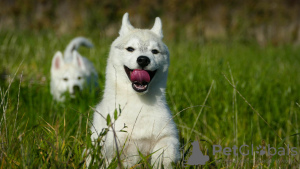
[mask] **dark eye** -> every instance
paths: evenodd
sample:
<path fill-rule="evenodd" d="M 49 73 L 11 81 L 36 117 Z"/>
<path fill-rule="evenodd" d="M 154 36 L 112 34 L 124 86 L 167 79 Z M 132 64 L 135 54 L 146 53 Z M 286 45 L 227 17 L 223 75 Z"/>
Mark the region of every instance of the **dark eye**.
<path fill-rule="evenodd" d="M 160 52 L 158 50 L 154 49 L 150 51 L 154 54 L 158 54 Z"/>
<path fill-rule="evenodd" d="M 131 47 L 127 47 L 126 50 L 130 52 L 133 52 L 135 49 Z"/>
<path fill-rule="evenodd" d="M 79 80 L 83 77 L 80 76 L 78 76 L 78 80 Z"/>
<path fill-rule="evenodd" d="M 64 81 L 68 81 L 68 78 L 63 78 Z"/>

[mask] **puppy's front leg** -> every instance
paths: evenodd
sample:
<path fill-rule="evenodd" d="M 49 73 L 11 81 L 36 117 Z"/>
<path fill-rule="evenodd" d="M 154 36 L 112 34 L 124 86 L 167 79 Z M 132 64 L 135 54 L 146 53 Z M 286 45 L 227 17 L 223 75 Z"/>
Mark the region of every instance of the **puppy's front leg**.
<path fill-rule="evenodd" d="M 179 160 L 180 156 L 179 147 L 179 143 L 178 138 L 170 136 L 169 137 L 165 137 L 160 139 L 156 144 L 153 149 L 152 154 L 153 152 L 151 159 L 151 164 L 154 165 L 154 168 L 161 168 L 162 163 L 164 166 L 164 168 L 172 168 L 171 162 L 172 164 L 172 162 L 176 163 Z"/>

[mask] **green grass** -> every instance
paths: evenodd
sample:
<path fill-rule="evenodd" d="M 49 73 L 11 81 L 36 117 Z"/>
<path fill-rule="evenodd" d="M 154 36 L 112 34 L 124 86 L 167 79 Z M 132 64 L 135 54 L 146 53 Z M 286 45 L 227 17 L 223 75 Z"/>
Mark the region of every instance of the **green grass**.
<path fill-rule="evenodd" d="M 298 135 L 291 136 L 299 133 L 300 111 L 300 100 L 299 96 L 300 80 L 300 48 L 291 45 L 281 46 L 269 46 L 262 48 L 253 43 L 237 42 L 232 41 L 199 43 L 186 41 L 173 42 L 166 40 L 171 56 L 167 89 L 167 99 L 180 133 L 181 145 L 185 160 L 190 156 L 191 141 L 199 140 L 201 150 L 209 153 L 211 161 L 204 167 L 229 168 L 236 168 L 295 167 L 299 167 L 300 157 L 300 140 Z M 91 49 L 80 48 L 80 53 L 90 59 L 94 64 L 99 75 L 100 90 L 99 95 L 84 93 L 82 98 L 68 101 L 62 104 L 58 104 L 52 100 L 49 89 L 51 60 L 57 50 L 63 51 L 71 39 L 76 36 L 72 34 L 59 36 L 52 32 L 0 32 L 0 99 L 1 103 L 0 118 L 0 168 L 84 168 L 84 159 L 83 152 L 85 148 L 92 148 L 90 137 L 89 124 L 93 113 L 92 108 L 101 100 L 105 77 L 105 67 L 110 45 L 113 39 L 87 34 L 82 34 L 93 41 L 95 48 Z M 272 156 L 268 155 L 229 156 L 219 153 L 212 155 L 212 147 L 215 143 L 225 147 L 240 146 L 244 144 L 257 146 L 269 144 L 273 147 L 284 147 L 288 144 L 292 147 L 297 147 L 298 155 Z M 100 153 L 94 148 L 93 157 L 96 165 L 100 165 L 104 161 Z M 141 163 L 135 167 L 148 167 L 146 156 L 141 156 Z M 111 164 L 111 168 L 117 165 L 117 160 Z M 176 167 L 182 167 L 182 160 Z M 277 160 L 286 160 L 291 162 L 281 162 Z"/>

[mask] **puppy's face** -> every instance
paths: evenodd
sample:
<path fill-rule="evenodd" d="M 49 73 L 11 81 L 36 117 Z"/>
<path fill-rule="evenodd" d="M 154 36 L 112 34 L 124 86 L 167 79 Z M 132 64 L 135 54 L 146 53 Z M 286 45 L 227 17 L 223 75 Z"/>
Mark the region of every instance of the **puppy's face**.
<path fill-rule="evenodd" d="M 69 63 L 65 63 L 65 62 L 62 56 L 61 52 L 57 52 L 54 57 L 52 62 L 51 71 L 51 90 L 53 94 L 60 96 L 58 97 L 63 97 L 62 94 L 66 92 L 68 92 L 69 93 L 71 97 L 75 97 L 75 94 L 83 89 L 83 88 L 85 81 L 84 65 L 81 57 L 77 52 L 73 53 L 73 61 Z"/>
<path fill-rule="evenodd" d="M 112 46 L 113 50 L 111 50 L 112 54 L 110 55 L 112 56 L 111 60 L 115 66 L 122 69 L 118 69 L 125 77 L 128 85 L 131 85 L 133 90 L 141 94 L 146 93 L 150 87 L 153 80 L 157 80 L 160 78 L 159 74 L 166 73 L 168 68 L 169 62 L 169 52 L 167 47 L 162 41 L 162 37 L 161 22 L 159 18 L 156 19 L 154 26 L 151 30 L 146 30 L 136 29 L 131 26 L 128 19 L 128 15 L 124 14 L 123 20 L 122 27 L 120 31 L 120 35 L 114 42 Z"/>

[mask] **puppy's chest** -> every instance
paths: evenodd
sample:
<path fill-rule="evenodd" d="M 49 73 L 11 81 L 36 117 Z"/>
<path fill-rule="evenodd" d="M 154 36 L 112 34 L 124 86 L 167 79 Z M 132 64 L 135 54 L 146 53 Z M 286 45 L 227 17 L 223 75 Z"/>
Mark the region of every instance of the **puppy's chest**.
<path fill-rule="evenodd" d="M 130 111 L 125 110 L 117 120 L 115 125 L 119 127 L 117 128 L 121 128 L 123 127 L 125 131 L 130 135 L 132 139 L 151 139 L 155 138 L 162 129 L 163 127 L 164 121 L 166 121 L 164 116 L 162 115 L 167 112 L 160 110 L 158 110 L 154 108 L 145 108 L 143 109 L 135 109 L 139 110 L 135 112 L 131 110 L 135 110 L 134 109 L 129 109 Z"/>

